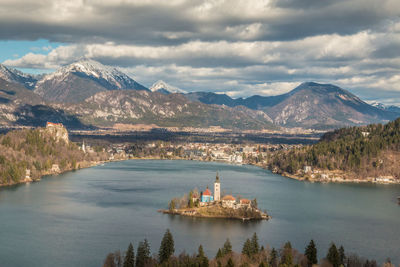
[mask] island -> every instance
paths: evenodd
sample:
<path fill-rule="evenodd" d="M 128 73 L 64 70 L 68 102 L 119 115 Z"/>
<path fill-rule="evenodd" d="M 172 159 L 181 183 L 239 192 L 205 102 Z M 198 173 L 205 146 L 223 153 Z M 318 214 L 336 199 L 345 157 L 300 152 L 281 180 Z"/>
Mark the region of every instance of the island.
<path fill-rule="evenodd" d="M 257 199 L 251 200 L 239 196 L 235 198 L 234 196 L 228 194 L 221 197 L 221 185 L 219 176 L 217 171 L 216 179 L 214 183 L 214 194 L 213 196 L 208 186 L 205 191 L 199 193 L 197 189 L 195 189 L 186 194 L 181 198 L 175 198 L 170 201 L 168 209 L 162 209 L 158 211 L 165 214 L 168 214 L 195 217 L 213 218 L 238 219 L 245 221 L 250 220 L 267 220 L 271 218 L 266 211 L 262 211 L 258 208 Z"/>

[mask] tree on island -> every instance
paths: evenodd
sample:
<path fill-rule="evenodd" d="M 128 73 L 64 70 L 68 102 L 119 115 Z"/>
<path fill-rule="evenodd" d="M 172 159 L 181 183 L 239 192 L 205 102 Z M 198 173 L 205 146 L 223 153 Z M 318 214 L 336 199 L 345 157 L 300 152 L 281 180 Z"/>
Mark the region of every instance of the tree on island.
<path fill-rule="evenodd" d="M 174 242 L 173 237 L 169 229 L 167 229 L 162 240 L 159 251 L 159 259 L 160 263 L 162 263 L 169 260 L 169 259 L 173 254 L 175 250 L 174 247 Z"/>
<path fill-rule="evenodd" d="M 172 211 L 175 209 L 176 209 L 175 201 L 173 200 L 171 200 L 169 204 L 169 210 Z"/>
<path fill-rule="evenodd" d="M 135 264 L 134 251 L 132 243 L 130 243 L 124 259 L 123 267 L 134 267 Z"/>
<path fill-rule="evenodd" d="M 189 208 L 193 208 L 194 207 L 193 196 L 193 191 L 190 191 L 189 196 L 189 201 L 188 206 Z"/>
<path fill-rule="evenodd" d="M 149 260 L 151 259 L 150 256 L 150 246 L 146 238 L 144 241 L 139 243 L 137 250 L 136 263 L 136 267 L 144 267 Z"/>
<path fill-rule="evenodd" d="M 314 240 L 311 240 L 309 244 L 306 248 L 305 251 L 305 255 L 307 259 L 307 261 L 308 267 L 310 267 L 313 265 L 318 263 L 317 254 L 317 250 L 316 246 L 314 242 Z"/>

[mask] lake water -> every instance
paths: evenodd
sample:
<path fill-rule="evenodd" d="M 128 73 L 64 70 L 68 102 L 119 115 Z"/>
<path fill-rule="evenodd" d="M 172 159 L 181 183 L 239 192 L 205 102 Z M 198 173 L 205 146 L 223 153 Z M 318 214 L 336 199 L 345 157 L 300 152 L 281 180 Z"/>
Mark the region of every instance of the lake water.
<path fill-rule="evenodd" d="M 162 236 L 168 227 L 173 234 L 177 252 L 185 250 L 190 253 L 196 251 L 199 244 L 204 245 L 207 255 L 213 258 L 228 236 L 232 242 L 234 250 L 241 251 L 244 240 L 257 231 L 261 243 L 279 247 L 289 239 L 294 247 L 302 251 L 312 237 L 317 242 L 319 257 L 324 257 L 331 241 L 344 246 L 346 252 L 356 252 L 361 256 L 378 259 L 381 263 L 389 256 L 395 264 L 400 264 L 400 208 L 395 201 L 400 192 L 400 186 L 341 184 L 322 184 L 294 181 L 253 166 L 238 166 L 216 163 L 185 161 L 136 160 L 111 163 L 53 177 L 44 178 L 41 182 L 0 189 L 0 266 L 12 267 L 28 266 L 32 267 L 57 266 L 101 266 L 107 253 L 118 249 L 125 250 L 130 242 L 136 244 L 145 238 L 150 241 L 152 252 L 157 253 Z M 244 223 L 240 221 L 178 217 L 157 213 L 158 209 L 167 207 L 168 201 L 175 196 L 179 196 L 195 187 L 204 190 L 207 185 L 212 186 L 215 179 L 216 170 L 220 173 L 222 191 L 250 198 L 257 198 L 260 207 L 267 210 L 273 218 L 269 221 Z"/>

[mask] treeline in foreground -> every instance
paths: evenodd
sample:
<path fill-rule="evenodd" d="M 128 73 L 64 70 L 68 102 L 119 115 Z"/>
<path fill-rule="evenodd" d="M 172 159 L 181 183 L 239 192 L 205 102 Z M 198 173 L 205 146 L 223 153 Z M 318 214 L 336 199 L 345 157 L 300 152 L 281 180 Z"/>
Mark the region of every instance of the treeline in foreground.
<path fill-rule="evenodd" d="M 198 251 L 192 255 L 182 252 L 179 256 L 175 256 L 174 240 L 171 233 L 168 229 L 164 235 L 158 253 L 151 256 L 150 245 L 146 239 L 138 244 L 136 255 L 132 242 L 128 247 L 127 251 L 123 253 L 117 251 L 113 253 L 109 253 L 104 261 L 103 267 L 150 267 L 154 266 L 177 267 L 181 266 L 200 267 L 232 267 L 236 266 L 241 267 L 310 267 L 318 265 L 322 267 L 377 267 L 378 265 L 376 261 L 361 258 L 355 254 L 346 254 L 343 246 L 338 247 L 332 243 L 325 257 L 318 262 L 318 253 L 315 242 L 311 240 L 305 249 L 304 254 L 296 250 L 292 247 L 290 242 L 285 243 L 281 249 L 271 248 L 260 246 L 256 232 L 251 238 L 246 240 L 241 253 L 232 252 L 232 246 L 228 238 L 222 248 L 218 249 L 214 258 L 208 258 L 205 254 L 202 245 L 199 246 Z M 388 260 L 381 267 L 396 267 Z"/>
<path fill-rule="evenodd" d="M 270 169 L 281 173 L 286 172 L 292 174 L 298 174 L 301 169 L 306 165 L 321 169 L 330 170 L 339 170 L 347 172 L 352 172 L 361 177 L 370 176 L 387 175 L 391 175 L 400 180 L 400 166 L 398 162 L 400 159 L 400 117 L 394 121 L 390 122 L 385 125 L 379 124 L 372 124 L 367 126 L 344 128 L 326 133 L 317 144 L 287 151 L 280 151 L 276 153 L 268 160 Z"/>

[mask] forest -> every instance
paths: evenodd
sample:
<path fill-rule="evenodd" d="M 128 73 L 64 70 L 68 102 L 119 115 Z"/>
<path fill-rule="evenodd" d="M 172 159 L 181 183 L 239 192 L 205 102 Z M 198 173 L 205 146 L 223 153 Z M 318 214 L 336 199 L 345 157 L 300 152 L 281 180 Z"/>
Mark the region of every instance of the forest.
<path fill-rule="evenodd" d="M 365 126 L 344 128 L 329 132 L 324 134 L 319 142 L 313 145 L 306 146 L 286 151 L 279 151 L 269 156 L 268 163 L 268 168 L 279 173 L 286 172 L 292 174 L 296 174 L 306 165 L 325 170 L 339 170 L 347 172 L 351 172 L 361 177 L 367 175 L 391 175 L 399 179 L 400 177 L 400 167 L 397 163 L 400 159 L 400 118 L 384 125 L 380 124 L 373 124 Z"/>
<path fill-rule="evenodd" d="M 40 179 L 41 176 L 52 173 L 52 168 L 55 163 L 58 166 L 59 172 L 70 170 L 79 169 L 89 162 L 103 160 L 107 158 L 105 153 L 99 152 L 87 154 L 80 150 L 77 144 L 60 139 L 55 136 L 44 128 L 39 128 L 35 129 L 31 129 L 15 130 L 0 136 L 0 185 L 10 185 L 20 183 L 26 178 L 27 170 L 29 170 L 30 179 L 35 180 Z"/>
<path fill-rule="evenodd" d="M 176 267 L 184 266 L 191 267 L 248 267 L 252 266 L 257 267 L 311 267 L 317 265 L 324 267 L 378 267 L 378 263 L 372 259 L 364 259 L 353 253 L 346 253 L 342 245 L 338 247 L 332 242 L 327 252 L 323 255 L 319 255 L 316 243 L 312 239 L 305 248 L 303 253 L 293 248 L 290 242 L 286 242 L 281 248 L 277 249 L 272 247 L 260 245 L 258 236 L 255 232 L 251 237 L 245 240 L 241 253 L 233 252 L 231 243 L 228 238 L 220 249 L 219 248 L 214 257 L 207 257 L 201 244 L 196 252 L 191 255 L 183 251 L 177 257 L 175 253 L 174 240 L 171 232 L 168 228 L 163 237 L 157 254 L 151 254 L 151 250 L 149 242 L 145 239 L 137 244 L 136 255 L 133 244 L 131 242 L 126 251 L 122 252 L 118 250 L 107 255 L 104 261 L 103 267 L 151 267 L 155 266 Z M 388 258 L 382 267 L 395 267 Z"/>

